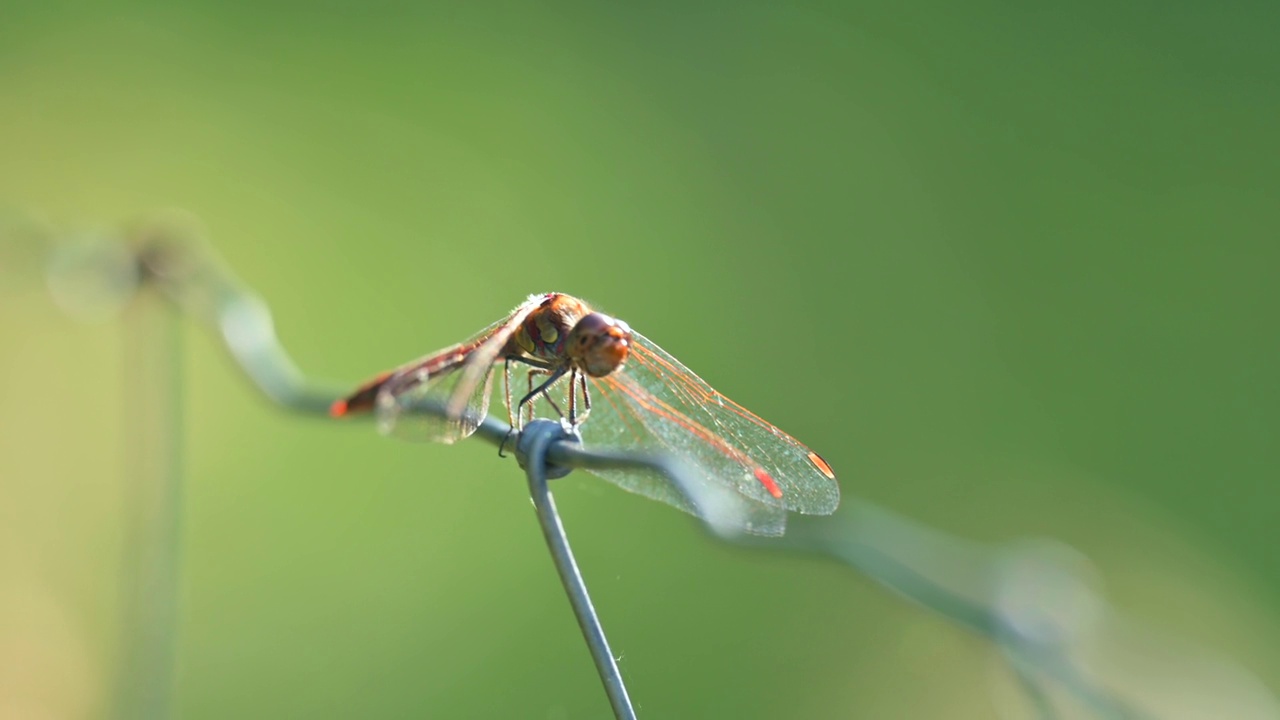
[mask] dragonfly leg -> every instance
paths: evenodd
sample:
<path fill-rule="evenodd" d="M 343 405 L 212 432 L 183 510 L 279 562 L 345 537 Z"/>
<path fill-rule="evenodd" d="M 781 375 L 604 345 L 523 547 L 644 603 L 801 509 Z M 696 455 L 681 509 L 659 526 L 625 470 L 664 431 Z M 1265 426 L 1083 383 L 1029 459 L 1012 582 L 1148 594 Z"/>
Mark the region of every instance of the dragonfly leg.
<path fill-rule="evenodd" d="M 569 393 L 569 421 L 571 426 L 575 427 L 584 422 L 591 410 L 590 398 L 586 381 L 586 375 L 575 368 L 570 370 Z M 581 411 L 579 412 L 578 398 L 581 394 Z"/>
<path fill-rule="evenodd" d="M 520 430 L 517 426 L 516 418 L 513 411 L 511 381 L 512 383 L 511 368 L 511 358 L 504 359 L 504 383 L 505 403 L 508 413 L 509 430 L 499 447 L 498 453 L 500 457 L 505 457 L 504 452 L 506 444 L 514 435 L 518 434 Z"/>
<path fill-rule="evenodd" d="M 534 374 L 542 374 L 534 370 L 529 370 L 526 374 L 528 389 L 528 394 L 519 402 L 517 414 L 521 419 L 522 425 L 533 420 L 535 411 L 532 402 L 526 408 L 525 404 L 528 398 L 534 395 Z"/>
<path fill-rule="evenodd" d="M 512 355 L 504 358 L 504 376 L 505 402 L 508 412 L 508 423 L 517 434 L 523 429 L 524 419 L 523 414 L 520 409 L 528 398 L 521 401 L 519 405 L 512 402 L 513 398 L 512 371 L 511 367 L 513 363 L 519 363 L 530 367 L 529 374 L 529 388 L 532 393 L 533 386 L 532 377 L 537 371 L 543 371 L 536 374 L 547 374 L 552 366 L 542 361 L 520 356 Z M 532 413 L 530 413 L 530 421 L 532 418 Z"/>
<path fill-rule="evenodd" d="M 512 384 L 511 361 L 509 358 L 504 361 L 504 381 L 505 403 L 508 413 L 508 422 L 511 427 L 517 431 L 520 429 L 517 424 L 517 419 L 515 411 L 515 407 L 512 401 Z"/>
<path fill-rule="evenodd" d="M 577 378 L 581 393 L 583 404 L 583 411 L 576 421 L 578 423 L 584 422 L 591 410 L 591 401 L 585 373 L 578 373 Z"/>
<path fill-rule="evenodd" d="M 570 427 L 575 427 L 578 421 L 577 414 L 577 372 L 576 368 L 571 368 L 569 375 L 568 397 L 569 421 Z"/>
<path fill-rule="evenodd" d="M 536 367 L 529 372 L 529 385 L 533 385 L 533 376 L 536 374 L 540 375 L 545 374 L 550 376 L 536 388 L 532 388 L 518 403 L 518 410 L 523 409 L 525 405 L 529 404 L 530 417 L 532 418 L 533 406 L 531 401 L 541 394 L 560 416 L 564 418 L 564 413 L 547 392 L 566 372 L 565 367 L 553 371 Z"/>
<path fill-rule="evenodd" d="M 512 355 L 505 358 L 507 363 L 516 362 L 535 368 L 547 371 L 553 370 L 555 366 L 550 363 L 522 356 Z"/>

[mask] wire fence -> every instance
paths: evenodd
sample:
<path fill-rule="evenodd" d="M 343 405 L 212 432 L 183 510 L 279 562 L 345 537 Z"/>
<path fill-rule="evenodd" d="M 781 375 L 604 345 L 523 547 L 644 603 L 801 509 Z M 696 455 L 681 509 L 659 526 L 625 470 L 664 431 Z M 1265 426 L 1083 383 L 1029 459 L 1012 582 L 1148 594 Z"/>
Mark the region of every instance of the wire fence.
<path fill-rule="evenodd" d="M 554 421 L 535 421 L 520 434 L 515 445 L 550 552 L 617 718 L 633 718 L 635 711 L 559 519 L 547 481 L 577 468 L 638 468 L 666 476 L 698 505 L 722 508 L 705 516 L 711 538 L 761 550 L 812 553 L 841 563 L 921 607 L 992 642 L 1007 663 L 1031 713 L 1042 719 L 1085 716 L 1114 720 L 1156 717 L 1138 699 L 1126 697 L 1090 654 L 1096 638 L 1120 621 L 1081 571 L 1082 558 L 1068 547 L 1048 542 L 989 547 L 933 530 L 846 494 L 843 508 L 831 517 L 794 517 L 781 539 L 736 534 L 732 506 L 715 497 L 697 496 L 706 492 L 676 457 L 628 452 L 623 449 L 586 447 Z M 280 408 L 303 414 L 324 414 L 343 388 L 316 383 L 300 371 L 278 341 L 268 306 L 240 283 L 185 220 L 164 216 L 87 244 L 48 243 L 50 290 L 72 312 L 128 307 L 129 341 L 146 369 L 136 375 L 138 441 L 131 453 L 148 459 L 136 467 L 146 512 L 139 516 L 129 582 L 132 587 L 117 711 L 120 717 L 168 718 L 178 568 L 181 477 L 177 424 L 180 419 L 180 353 L 173 324 L 178 316 L 201 323 L 215 334 L 248 380 Z M 512 429 L 488 416 L 479 425 L 475 435 L 498 446 L 510 443 Z M 437 413 L 442 409 L 422 404 L 414 412 Z"/>

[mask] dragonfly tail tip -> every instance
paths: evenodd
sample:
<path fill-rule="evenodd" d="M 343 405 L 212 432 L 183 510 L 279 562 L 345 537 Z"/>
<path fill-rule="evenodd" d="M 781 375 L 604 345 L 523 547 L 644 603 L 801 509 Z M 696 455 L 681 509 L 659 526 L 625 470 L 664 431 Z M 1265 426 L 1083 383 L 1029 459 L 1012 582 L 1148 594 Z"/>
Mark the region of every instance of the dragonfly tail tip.
<path fill-rule="evenodd" d="M 330 416 L 335 418 L 344 416 L 348 410 L 348 402 L 344 399 L 339 399 L 332 403 L 329 409 Z"/>

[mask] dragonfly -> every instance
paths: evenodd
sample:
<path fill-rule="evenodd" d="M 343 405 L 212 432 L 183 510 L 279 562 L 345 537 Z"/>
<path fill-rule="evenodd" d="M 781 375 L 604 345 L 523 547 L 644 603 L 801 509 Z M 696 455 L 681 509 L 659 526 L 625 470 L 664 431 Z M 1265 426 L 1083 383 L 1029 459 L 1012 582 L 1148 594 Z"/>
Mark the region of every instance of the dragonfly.
<path fill-rule="evenodd" d="M 498 365 L 502 366 L 505 405 L 511 427 L 518 433 L 545 405 L 587 444 L 671 454 L 688 466 L 704 488 L 730 492 L 744 509 L 740 529 L 754 534 L 779 535 L 785 531 L 786 512 L 821 515 L 833 513 L 839 502 L 839 487 L 830 464 L 804 444 L 718 392 L 663 349 L 618 319 L 597 311 L 584 301 L 563 293 L 533 294 L 505 317 L 466 340 L 376 376 L 330 407 L 334 417 L 373 412 L 383 433 L 451 443 L 471 435 L 487 415 Z M 589 468 L 591 472 L 625 489 L 663 502 L 712 522 L 709 508 L 697 501 L 698 494 L 666 477 L 637 469 Z M 438 412 L 420 412 L 424 404 L 434 404 Z"/>

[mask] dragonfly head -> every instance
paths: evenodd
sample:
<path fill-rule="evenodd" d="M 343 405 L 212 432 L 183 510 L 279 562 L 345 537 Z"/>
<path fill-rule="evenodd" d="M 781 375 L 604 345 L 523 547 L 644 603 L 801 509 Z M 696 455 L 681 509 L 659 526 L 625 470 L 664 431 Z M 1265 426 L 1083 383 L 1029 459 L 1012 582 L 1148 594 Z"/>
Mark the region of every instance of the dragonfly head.
<path fill-rule="evenodd" d="M 631 329 L 626 323 L 603 314 L 593 312 L 583 317 L 571 330 L 567 339 L 567 351 L 571 359 L 590 377 L 603 377 L 609 375 L 623 365 L 629 354 L 632 335 Z"/>

